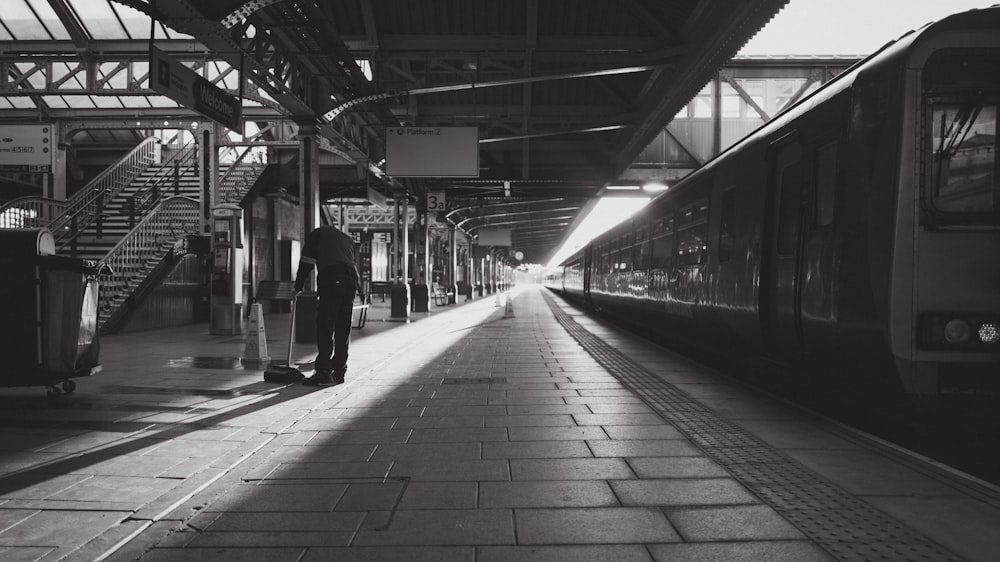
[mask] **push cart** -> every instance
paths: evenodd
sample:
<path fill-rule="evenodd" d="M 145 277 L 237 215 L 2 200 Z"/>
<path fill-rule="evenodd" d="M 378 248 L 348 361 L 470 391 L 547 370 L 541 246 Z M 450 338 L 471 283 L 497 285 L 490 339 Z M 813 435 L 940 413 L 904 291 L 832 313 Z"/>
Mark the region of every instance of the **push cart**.
<path fill-rule="evenodd" d="M 47 229 L 0 229 L 0 362 L 0 387 L 45 386 L 50 397 L 75 390 L 76 384 L 72 379 L 99 373 L 98 292 L 97 269 L 87 265 L 81 260 L 54 255 L 53 237 Z"/>

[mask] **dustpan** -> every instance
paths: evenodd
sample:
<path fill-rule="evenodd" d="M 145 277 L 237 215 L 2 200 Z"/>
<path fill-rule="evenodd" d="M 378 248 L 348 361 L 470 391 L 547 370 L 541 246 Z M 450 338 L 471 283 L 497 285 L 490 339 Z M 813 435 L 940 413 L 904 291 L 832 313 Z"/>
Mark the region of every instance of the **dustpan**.
<path fill-rule="evenodd" d="M 297 368 L 292 365 L 292 352 L 296 313 L 297 293 L 291 300 L 291 316 L 288 346 L 287 360 L 285 365 L 273 365 L 268 367 L 264 372 L 264 380 L 270 382 L 276 382 L 285 383 L 302 381 L 306 376 Z"/>

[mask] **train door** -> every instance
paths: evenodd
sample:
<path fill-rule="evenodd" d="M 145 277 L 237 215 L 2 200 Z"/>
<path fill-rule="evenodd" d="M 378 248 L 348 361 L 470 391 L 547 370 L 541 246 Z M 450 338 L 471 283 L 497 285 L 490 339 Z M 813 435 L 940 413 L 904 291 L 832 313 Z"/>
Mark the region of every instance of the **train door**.
<path fill-rule="evenodd" d="M 594 257 L 594 248 L 592 244 L 585 247 L 583 258 L 583 277 L 582 281 L 583 285 L 583 301 L 589 305 L 592 304 L 591 299 L 591 279 L 593 270 L 595 266 Z"/>
<path fill-rule="evenodd" d="M 764 341 L 768 352 L 779 355 L 794 354 L 799 350 L 801 329 L 800 320 L 801 305 L 800 296 L 800 259 L 801 249 L 800 238 L 805 190 L 802 157 L 802 148 L 796 138 L 781 140 L 773 146 L 769 159 L 768 209 L 764 242 L 765 246 L 761 285 L 761 313 Z"/>

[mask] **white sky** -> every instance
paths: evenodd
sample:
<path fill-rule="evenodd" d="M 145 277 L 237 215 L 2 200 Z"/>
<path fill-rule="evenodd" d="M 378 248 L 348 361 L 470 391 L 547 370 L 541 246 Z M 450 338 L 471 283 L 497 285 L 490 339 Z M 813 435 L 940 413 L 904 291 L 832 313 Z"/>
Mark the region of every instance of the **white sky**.
<path fill-rule="evenodd" d="M 954 13 L 1000 4 L 1000 0 L 792 0 L 740 51 L 739 55 L 867 55 L 907 32 Z M 606 199 L 599 202 L 549 264 L 553 266 L 598 235 L 628 217 L 644 205 L 646 200 L 633 199 L 610 201 Z"/>
<path fill-rule="evenodd" d="M 739 55 L 867 55 L 907 32 L 954 13 L 1000 4 L 1000 0 L 792 0 L 740 51 Z"/>

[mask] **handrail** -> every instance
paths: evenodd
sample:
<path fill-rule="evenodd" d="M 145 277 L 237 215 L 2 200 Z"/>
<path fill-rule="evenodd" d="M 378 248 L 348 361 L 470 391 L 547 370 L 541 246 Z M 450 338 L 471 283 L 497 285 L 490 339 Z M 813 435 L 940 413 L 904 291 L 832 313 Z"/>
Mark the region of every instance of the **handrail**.
<path fill-rule="evenodd" d="M 55 236 L 57 245 L 63 246 L 96 217 L 103 209 L 97 209 L 107 200 L 109 184 L 114 185 L 111 180 L 121 177 L 119 169 L 127 165 L 130 171 L 137 163 L 146 161 L 151 162 L 156 153 L 158 142 L 155 137 L 148 137 L 142 141 L 127 154 L 99 174 L 73 195 L 64 201 L 36 196 L 29 196 L 17 198 L 0 205 L 0 228 L 10 228 L 18 225 L 49 228 Z M 89 212 L 91 217 L 85 216 Z"/>
<path fill-rule="evenodd" d="M 114 165 L 107 168 L 78 192 L 67 200 L 63 215 L 48 225 L 53 233 L 57 248 L 64 247 L 103 212 L 103 204 L 113 198 L 143 170 L 156 159 L 159 145 L 156 137 L 150 137 L 144 140 Z"/>
<path fill-rule="evenodd" d="M 0 206 L 0 228 L 33 228 L 46 227 L 53 221 L 64 213 L 66 202 L 49 198 L 37 196 L 26 196 L 13 199 Z"/>
<path fill-rule="evenodd" d="M 150 208 L 157 203 L 165 190 L 161 190 L 161 184 L 167 181 L 173 181 L 175 186 L 174 195 L 179 195 L 176 189 L 178 179 L 192 168 L 197 169 L 197 144 L 192 142 L 177 149 L 172 148 L 170 157 L 166 159 L 161 167 L 155 172 L 153 176 L 146 180 L 138 191 L 130 197 L 127 209 L 129 216 L 130 224 L 134 224 L 137 217 L 142 215 Z"/>
<path fill-rule="evenodd" d="M 242 161 L 251 153 L 254 147 L 246 147 L 220 178 L 218 182 L 220 198 L 222 202 L 238 204 L 245 195 L 247 191 L 258 179 L 266 164 L 255 162 L 246 163 Z M 241 184 L 247 188 L 241 190 Z"/>
<path fill-rule="evenodd" d="M 163 200 L 157 205 L 99 261 L 100 269 L 111 272 L 102 278 L 99 299 L 101 317 L 106 318 L 113 314 L 119 305 L 144 278 L 160 259 L 179 241 L 190 235 L 199 233 L 200 221 L 198 201 L 184 196 L 174 196 Z"/>

